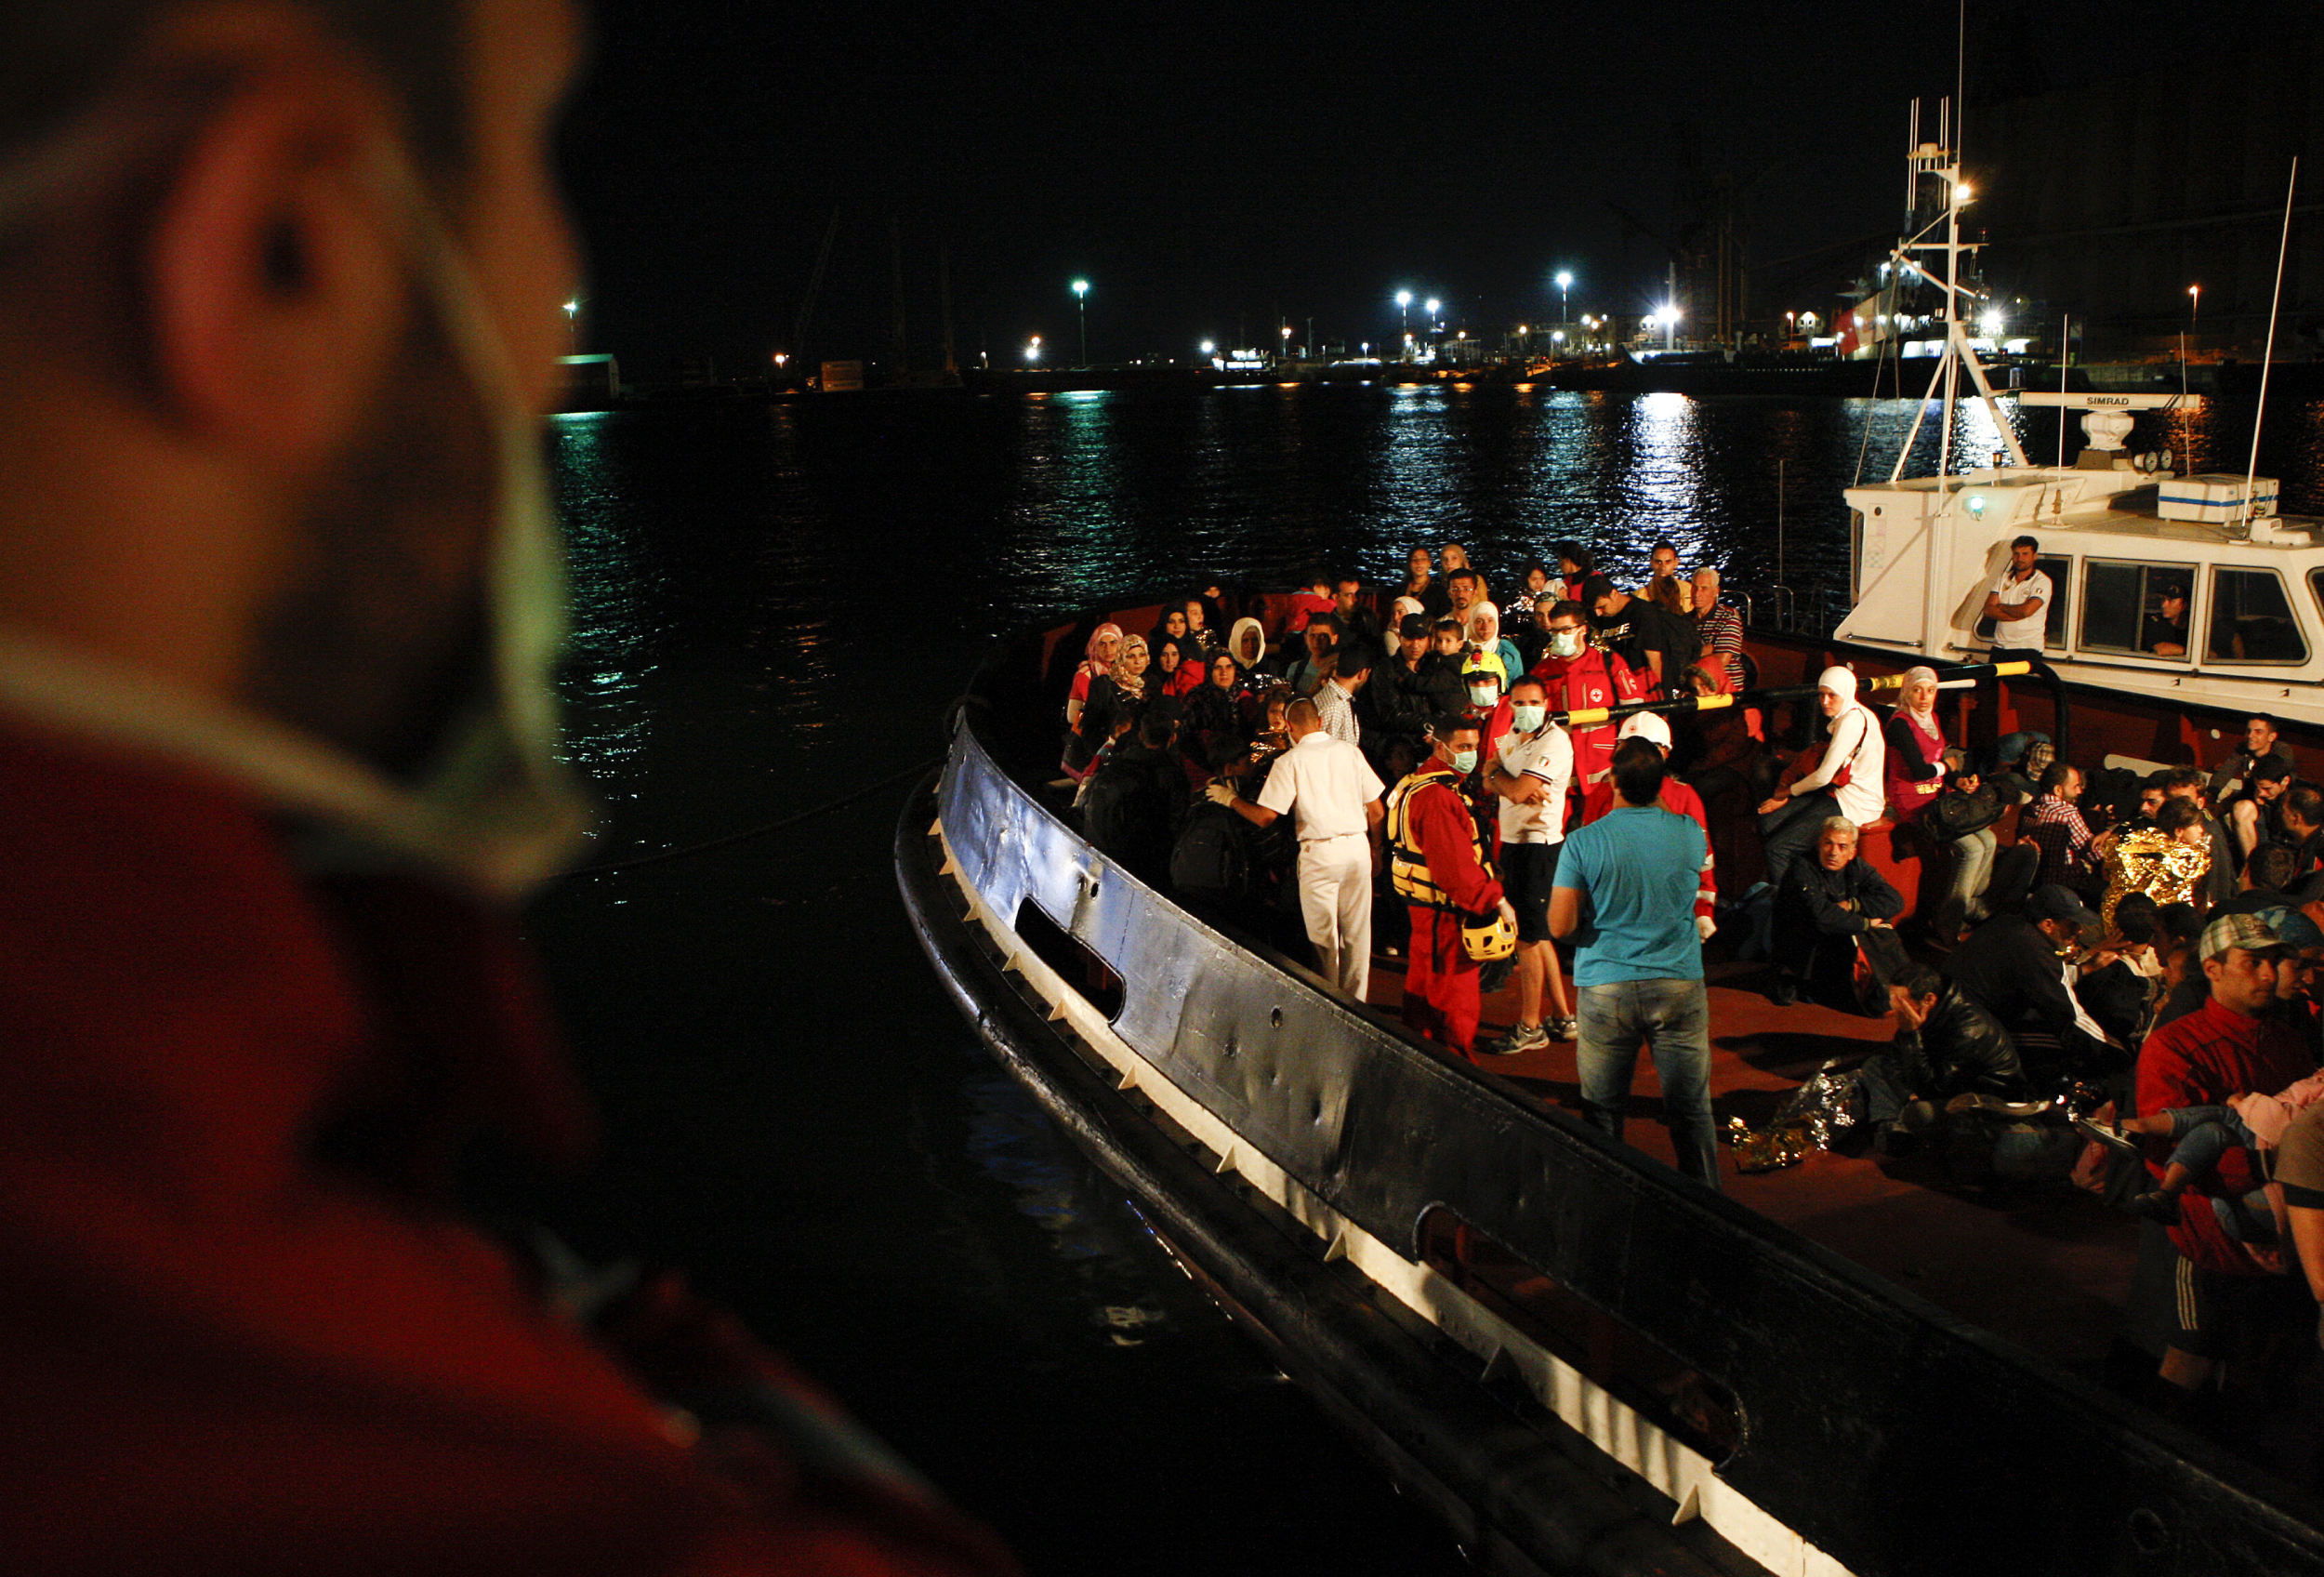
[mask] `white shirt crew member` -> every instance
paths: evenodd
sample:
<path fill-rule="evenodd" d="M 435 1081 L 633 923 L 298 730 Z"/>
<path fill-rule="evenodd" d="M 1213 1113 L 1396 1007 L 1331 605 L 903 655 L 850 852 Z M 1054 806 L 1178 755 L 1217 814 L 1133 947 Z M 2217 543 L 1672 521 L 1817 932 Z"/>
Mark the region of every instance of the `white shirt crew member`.
<path fill-rule="evenodd" d="M 1574 771 L 1574 752 L 1569 734 L 1555 722 L 1548 722 L 1531 735 L 1511 733 L 1500 751 L 1501 770 L 1511 777 L 1532 777 L 1547 786 L 1543 798 L 1537 803 L 1522 803 L 1500 797 L 1498 810 L 1501 842 L 1552 844 L 1562 842 L 1569 791 Z"/>
<path fill-rule="evenodd" d="M 1371 945 L 1371 851 L 1368 809 L 1385 788 L 1357 748 L 1318 729 L 1302 735 L 1275 761 L 1255 803 L 1276 815 L 1292 814 L 1300 848 L 1296 875 L 1307 935 L 1316 948 L 1321 973 L 1352 997 L 1362 1001 L 1367 988 Z"/>
<path fill-rule="evenodd" d="M 2005 565 L 1985 590 L 1998 595 L 2002 607 L 2014 607 L 2038 597 L 2043 605 L 2040 612 L 2020 619 L 1995 619 L 1992 646 L 2015 651 L 2039 651 L 2043 647 L 2049 609 L 2053 604 L 2053 584 L 2046 573 L 2037 569 L 2022 581 L 2012 581 L 2013 566 Z"/>

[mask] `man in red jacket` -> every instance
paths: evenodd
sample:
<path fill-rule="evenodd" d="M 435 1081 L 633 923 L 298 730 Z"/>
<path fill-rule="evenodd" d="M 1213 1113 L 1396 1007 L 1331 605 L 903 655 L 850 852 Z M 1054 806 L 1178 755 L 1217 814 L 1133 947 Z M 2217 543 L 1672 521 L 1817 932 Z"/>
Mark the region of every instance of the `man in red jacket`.
<path fill-rule="evenodd" d="M 2141 1115 L 2188 1106 L 2223 1104 L 2233 1094 L 2280 1090 L 2315 1070 L 2297 1032 L 2275 1014 L 2278 962 L 2286 950 L 2275 933 L 2256 915 L 2222 916 L 2205 927 L 2198 949 L 2212 994 L 2201 1007 L 2153 1032 L 2139 1054 L 2135 1103 Z M 2177 1266 L 2176 1330 L 2163 1358 L 2161 1377 L 2190 1393 L 2204 1386 L 2237 1336 L 2278 1288 L 2281 1265 L 2274 1251 L 2246 1247 L 2229 1237 L 2212 1205 L 2212 1195 L 2233 1199 L 2259 1186 L 2246 1150 L 2232 1147 L 2210 1174 L 2180 1197 L 2179 1223 L 2170 1230 L 2181 1258 Z M 2160 1178 L 2167 1143 L 2150 1140 L 2149 1170 Z"/>
<path fill-rule="evenodd" d="M 1478 964 L 1468 958 L 1461 937 L 1463 917 L 1499 913 L 1513 925 L 1516 914 L 1487 868 L 1487 843 L 1462 786 L 1478 765 L 1482 724 L 1472 718 L 1440 720 L 1430 735 L 1434 747 L 1431 759 L 1390 790 L 1382 828 L 1389 849 L 1393 887 L 1406 899 L 1412 931 L 1403 1006 L 1405 1023 L 1465 1057 L 1471 1055 L 1481 1010 Z"/>
<path fill-rule="evenodd" d="M 1552 713 L 1596 709 L 1641 697 L 1645 692 L 1619 656 L 1590 646 L 1588 617 L 1579 603 L 1563 600 L 1552 605 L 1542 624 L 1548 640 L 1543 656 L 1530 671 L 1544 682 Z M 1577 792 L 1604 779 L 1617 741 L 1615 725 L 1601 723 L 1569 730 L 1575 749 L 1575 782 Z"/>
<path fill-rule="evenodd" d="M 0 7 L 0 337 L 11 369 L 0 391 L 0 787 L 7 880 L 0 888 L 0 1511 L 8 1569 L 46 1573 L 947 1573 L 1008 1571 L 1009 1560 L 723 1318 L 657 1279 L 583 1316 L 462 1218 L 449 1186 L 455 1150 L 482 1131 L 563 1158 L 587 1135 L 516 936 L 513 899 L 564 857 L 582 817 L 556 762 L 548 676 L 558 643 L 554 534 L 543 511 L 536 416 L 554 388 L 574 260 L 544 157 L 578 43 L 565 0 L 63 0 Z"/>

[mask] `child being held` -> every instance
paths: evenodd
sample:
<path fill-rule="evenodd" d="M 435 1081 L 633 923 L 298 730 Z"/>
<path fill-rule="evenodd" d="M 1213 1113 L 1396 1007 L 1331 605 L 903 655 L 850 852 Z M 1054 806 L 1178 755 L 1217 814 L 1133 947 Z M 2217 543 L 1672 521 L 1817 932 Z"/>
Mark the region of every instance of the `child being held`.
<path fill-rule="evenodd" d="M 2226 1104 L 2172 1108 L 2122 1120 L 2116 1126 L 2078 1119 L 2076 1126 L 2090 1136 L 2119 1149 L 2136 1150 L 2138 1136 L 2172 1140 L 2173 1144 L 2159 1186 L 2133 1199 L 2132 1211 L 2168 1226 L 2179 1223 L 2180 1196 L 2197 1177 L 2212 1171 L 2232 1145 L 2255 1152 L 2255 1170 L 2265 1173 L 2268 1168 L 2256 1156 L 2275 1150 L 2293 1117 L 2324 1096 L 2324 1072 L 2301 1080 L 2274 1095 L 2251 1093 L 2231 1096 Z M 2269 1186 L 2235 1199 L 2213 1197 L 2211 1202 L 2225 1235 L 2238 1242 L 2273 1242 L 2281 1240 L 2282 1218 Z"/>

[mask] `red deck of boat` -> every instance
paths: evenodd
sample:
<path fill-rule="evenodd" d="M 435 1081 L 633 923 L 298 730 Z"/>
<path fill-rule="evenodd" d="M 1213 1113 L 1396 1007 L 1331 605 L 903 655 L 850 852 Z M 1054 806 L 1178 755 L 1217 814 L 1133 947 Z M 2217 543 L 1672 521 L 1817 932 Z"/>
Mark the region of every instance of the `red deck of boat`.
<path fill-rule="evenodd" d="M 2068 1186 L 1975 1189 L 1954 1186 L 1934 1157 L 1891 1158 L 1814 1152 L 1797 1165 L 1768 1173 L 1739 1174 L 1723 1142 L 1722 1185 L 1738 1201 L 1987 1331 L 2089 1376 L 2099 1372 L 2128 1293 L 2136 1245 L 2136 1223 L 2093 1196 Z M 1710 965 L 1714 1112 L 1723 1135 L 1730 1116 L 1763 1128 L 1785 1097 L 1829 1059 L 1867 1055 L 1893 1036 L 1894 1020 L 1865 1018 L 1813 1004 L 1776 1007 L 1758 989 L 1760 965 L 1726 961 Z M 1580 1116 L 1575 1045 L 1555 1041 L 1546 1050 L 1479 1061 L 1548 1103 Z M 1625 1141 L 1667 1164 L 1673 1159 L 1651 1062 L 1642 1053 L 1626 1125 Z M 1403 960 L 1381 953 L 1374 961 L 1368 1000 L 1391 1013 L 1401 1005 Z M 1513 988 L 1486 999 L 1484 1035 L 1500 1034 L 1516 1017 Z"/>

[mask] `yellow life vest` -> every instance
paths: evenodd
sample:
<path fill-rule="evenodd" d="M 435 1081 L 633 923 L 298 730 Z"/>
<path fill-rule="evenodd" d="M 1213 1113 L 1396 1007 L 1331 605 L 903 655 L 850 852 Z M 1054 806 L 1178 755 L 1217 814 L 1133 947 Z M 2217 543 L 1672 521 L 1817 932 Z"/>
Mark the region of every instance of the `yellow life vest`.
<path fill-rule="evenodd" d="M 1416 790 L 1432 784 L 1443 784 L 1457 790 L 1459 775 L 1445 769 L 1417 771 L 1401 780 L 1388 794 L 1383 822 L 1383 834 L 1389 848 L 1392 883 L 1395 892 L 1412 904 L 1459 913 L 1457 906 L 1431 875 L 1424 854 L 1409 827 L 1409 802 Z M 1482 829 L 1472 813 L 1467 815 L 1473 855 L 1488 877 L 1495 874 Z"/>

